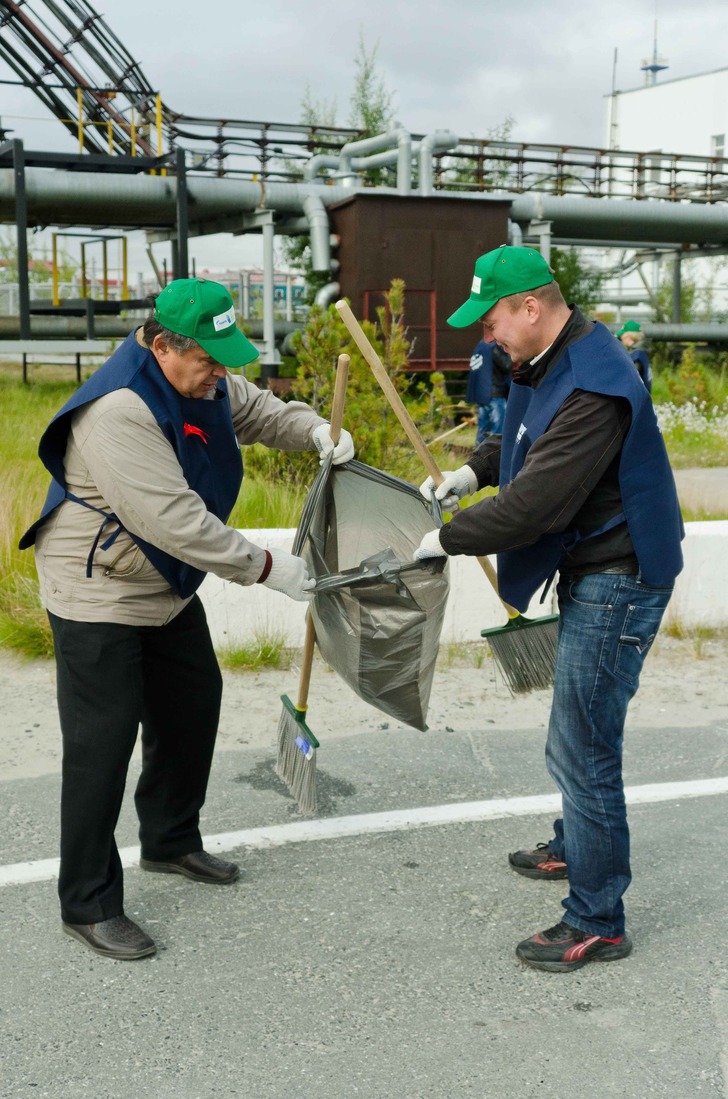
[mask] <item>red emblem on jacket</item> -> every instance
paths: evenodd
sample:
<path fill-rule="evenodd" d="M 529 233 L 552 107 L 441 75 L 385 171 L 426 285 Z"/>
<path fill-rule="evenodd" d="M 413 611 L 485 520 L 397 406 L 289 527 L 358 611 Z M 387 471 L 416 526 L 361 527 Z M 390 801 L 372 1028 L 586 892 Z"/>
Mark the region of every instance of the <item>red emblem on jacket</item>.
<path fill-rule="evenodd" d="M 185 436 L 195 435 L 200 437 L 206 445 L 208 441 L 208 435 L 200 428 L 185 422 L 183 426 Z"/>

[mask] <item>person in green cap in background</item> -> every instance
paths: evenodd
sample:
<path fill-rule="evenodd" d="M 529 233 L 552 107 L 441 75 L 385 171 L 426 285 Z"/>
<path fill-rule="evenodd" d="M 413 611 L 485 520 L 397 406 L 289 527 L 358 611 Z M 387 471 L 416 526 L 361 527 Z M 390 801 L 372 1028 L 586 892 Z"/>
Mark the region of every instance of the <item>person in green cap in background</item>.
<path fill-rule="evenodd" d="M 652 372 L 649 357 L 646 351 L 636 346 L 642 340 L 641 327 L 637 321 L 630 320 L 625 322 L 621 329 L 615 334 L 629 354 L 636 367 L 637 371 L 649 393 L 652 389 Z"/>
<path fill-rule="evenodd" d="M 53 477 L 41 517 L 21 539 L 21 548 L 34 544 L 41 594 L 53 632 L 63 747 L 59 892 L 63 930 L 102 956 L 131 960 L 155 953 L 155 942 L 124 913 L 122 866 L 114 837 L 132 750 L 142 724 L 142 770 L 135 792 L 143 870 L 177 874 L 205 884 L 230 884 L 240 875 L 238 866 L 203 851 L 198 816 L 205 799 L 219 717 L 222 680 L 197 589 L 208 571 L 242 586 L 258 583 L 298 601 L 308 601 L 312 585 L 304 560 L 280 549 L 266 550 L 226 525 L 242 483 L 241 444 L 259 443 L 284 450 L 317 450 L 338 465 L 354 457 L 352 437 L 344 430 L 334 447 L 328 423 L 302 402 L 283 402 L 227 369 L 243 367 L 259 355 L 237 326 L 232 299 L 224 285 L 196 278 L 175 280 L 160 293 L 150 316 L 80 388 L 53 419 L 41 439 L 39 455 Z"/>
<path fill-rule="evenodd" d="M 470 297 L 448 320 L 459 328 L 483 319 L 485 330 L 515 361 L 502 436 L 489 436 L 462 468 L 447 474 L 435 493 L 447 510 L 484 485 L 499 485 L 499 492 L 456 513 L 446 525 L 425 535 L 415 557 L 497 554 L 500 597 L 523 613 L 539 589 L 547 590 L 556 573 L 560 615 L 554 689 L 546 749 L 547 767 L 562 795 L 563 812 L 549 841 L 508 855 L 511 868 L 528 878 L 570 881 L 562 921 L 517 944 L 517 957 L 535 968 L 555 972 L 571 971 L 589 962 L 622 959 L 632 950 L 622 898 L 630 882 L 629 837 L 622 774 L 622 747 L 626 712 L 682 564 L 682 523 L 674 481 L 649 394 L 609 330 L 566 303 L 546 261 L 536 250 L 504 246 L 477 259 Z M 429 477 L 420 488 L 428 500 L 434 488 Z"/>

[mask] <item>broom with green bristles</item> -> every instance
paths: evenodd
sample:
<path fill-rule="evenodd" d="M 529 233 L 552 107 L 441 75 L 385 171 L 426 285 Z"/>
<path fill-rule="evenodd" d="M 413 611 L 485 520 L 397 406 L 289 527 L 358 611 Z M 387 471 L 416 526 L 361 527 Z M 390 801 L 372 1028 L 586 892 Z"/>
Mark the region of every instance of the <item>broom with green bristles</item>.
<path fill-rule="evenodd" d="M 316 751 L 321 745 L 306 722 L 309 689 L 315 643 L 315 629 L 310 609 L 307 614 L 297 698 L 295 703 L 285 694 L 281 696 L 283 707 L 278 728 L 278 755 L 276 771 L 287 786 L 302 813 L 309 815 L 315 813 L 317 808 L 316 787 Z M 339 439 L 343 417 L 343 410 L 350 360 L 349 355 L 341 354 L 338 359 L 330 427 L 331 437 L 335 445 Z"/>
<path fill-rule="evenodd" d="M 553 685 L 558 634 L 558 614 L 534 619 L 527 618 L 499 597 L 496 572 L 487 557 L 476 558 L 508 615 L 509 622 L 504 626 L 480 631 L 487 641 L 512 693 L 523 693 L 536 689 L 545 689 Z M 336 308 L 349 332 L 375 376 L 427 472 L 437 487 L 445 480 L 376 352 L 367 338 L 346 301 L 341 300 L 336 303 Z"/>

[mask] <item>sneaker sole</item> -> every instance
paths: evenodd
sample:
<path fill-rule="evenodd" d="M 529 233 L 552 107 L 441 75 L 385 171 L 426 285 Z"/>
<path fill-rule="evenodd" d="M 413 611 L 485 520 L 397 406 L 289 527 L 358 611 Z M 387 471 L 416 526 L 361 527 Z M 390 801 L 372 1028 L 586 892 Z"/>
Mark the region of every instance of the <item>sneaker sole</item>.
<path fill-rule="evenodd" d="M 543 961 L 530 958 L 521 952 L 520 946 L 516 948 L 516 954 L 518 958 L 530 967 L 548 972 L 567 972 L 579 969 L 591 962 L 606 962 L 623 959 L 631 953 L 633 943 L 630 941 L 626 943 L 614 944 L 611 948 L 606 948 L 595 955 L 570 962 Z"/>
<path fill-rule="evenodd" d="M 62 929 L 64 933 L 75 939 L 94 952 L 103 957 L 110 958 L 114 960 L 136 960 L 153 955 L 158 951 L 155 943 L 138 951 L 128 952 L 102 948 L 94 945 L 82 934 L 72 928 L 62 924 Z"/>
<path fill-rule="evenodd" d="M 523 876 L 535 879 L 550 880 L 564 880 L 568 878 L 568 870 L 546 871 L 535 868 L 531 868 L 521 867 L 513 863 L 509 855 L 509 865 L 515 872 Z"/>
<path fill-rule="evenodd" d="M 150 872 L 178 874 L 183 876 L 191 880 L 205 884 L 222 885 L 231 884 L 239 879 L 240 873 L 238 868 L 231 876 L 224 878 L 215 878 L 199 875 L 175 864 L 169 864 L 160 862 L 156 862 L 140 859 L 139 865 L 144 870 Z"/>

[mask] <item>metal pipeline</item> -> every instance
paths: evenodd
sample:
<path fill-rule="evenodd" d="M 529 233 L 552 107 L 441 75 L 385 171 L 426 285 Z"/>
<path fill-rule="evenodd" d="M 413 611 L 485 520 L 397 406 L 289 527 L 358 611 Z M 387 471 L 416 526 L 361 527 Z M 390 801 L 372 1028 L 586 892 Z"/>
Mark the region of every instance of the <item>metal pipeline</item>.
<path fill-rule="evenodd" d="M 651 340 L 664 342 L 703 343 L 728 343 L 728 324 L 712 323 L 689 323 L 679 324 L 640 322 L 642 335 Z"/>
<path fill-rule="evenodd" d="M 526 231 L 533 220 L 551 222 L 553 236 L 608 241 L 614 236 L 623 242 L 631 241 L 728 245 L 728 208 L 716 205 L 564 197 L 530 194 L 454 192 L 442 190 L 435 197 L 482 202 L 510 202 L 510 218 Z M 67 172 L 32 167 L 25 173 L 29 224 L 129 228 L 173 228 L 176 221 L 176 182 L 175 178 Z M 216 221 L 224 219 L 226 228 L 239 217 L 241 229 L 246 215 L 264 207 L 282 214 L 302 215 L 306 196 L 317 196 L 326 207 L 349 197 L 352 192 L 344 186 L 309 183 L 262 183 L 222 178 L 204 178 L 187 175 L 190 229 L 213 231 Z M 14 172 L 4 168 L 0 172 L 0 221 L 11 224 L 15 219 Z M 373 188 L 372 193 L 397 195 L 397 188 Z"/>
<path fill-rule="evenodd" d="M 86 318 L 82 317 L 55 316 L 31 316 L 31 338 L 46 339 L 51 338 L 80 340 L 87 338 Z M 125 319 L 117 317 L 96 316 L 94 322 L 95 339 L 106 340 L 124 338 L 143 322 L 143 317 Z M 2 349 L 2 340 L 20 340 L 20 318 L 16 315 L 2 315 L 0 319 L 0 353 Z M 291 321 L 275 318 L 275 341 L 283 340 L 304 326 L 301 322 Z M 245 322 L 246 330 L 253 340 L 258 341 L 263 339 L 264 331 L 263 320 L 256 319 Z"/>
<path fill-rule="evenodd" d="M 313 194 L 307 194 L 303 200 L 303 209 L 307 219 L 309 228 L 312 267 L 314 271 L 330 273 L 331 265 L 330 241 L 331 235 L 326 208 L 320 196 Z"/>
<path fill-rule="evenodd" d="M 553 236 L 608 242 L 615 238 L 622 242 L 631 241 L 664 243 L 728 243 L 728 210 L 727 206 L 666 202 L 657 200 L 599 199 L 547 195 L 530 193 L 510 197 L 512 201 L 510 217 L 526 231 L 531 222 L 550 222 Z"/>
<path fill-rule="evenodd" d="M 712 323 L 687 323 L 681 324 L 655 323 L 641 322 L 642 335 L 654 341 L 675 342 L 728 343 L 728 324 Z M 85 317 L 62 317 L 36 316 L 31 318 L 31 329 L 33 338 L 85 339 L 87 334 Z M 96 338 L 104 340 L 124 338 L 141 323 L 141 318 L 125 320 L 121 318 L 98 316 L 94 322 Z M 0 354 L 2 350 L 2 340 L 20 340 L 20 321 L 18 316 L 0 316 Z M 301 322 L 275 319 L 275 341 L 283 341 L 284 347 L 290 346 L 290 337 L 304 326 Z M 319 292 L 316 303 L 326 307 L 338 292 L 338 283 L 330 283 Z M 259 320 L 246 321 L 246 329 L 253 340 L 260 341 L 263 337 L 263 322 Z"/>

